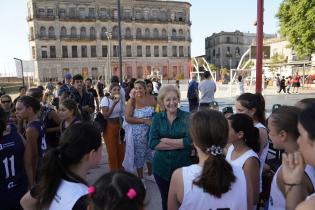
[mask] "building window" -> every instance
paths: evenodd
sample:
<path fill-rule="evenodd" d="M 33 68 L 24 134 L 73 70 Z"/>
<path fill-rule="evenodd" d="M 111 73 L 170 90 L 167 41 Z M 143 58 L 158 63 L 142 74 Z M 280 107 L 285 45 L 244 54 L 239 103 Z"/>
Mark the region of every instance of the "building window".
<path fill-rule="evenodd" d="M 189 46 L 188 47 L 188 57 L 191 57 L 191 50 Z"/>
<path fill-rule="evenodd" d="M 173 57 L 177 57 L 177 46 L 173 46 L 172 49 L 172 53 Z"/>
<path fill-rule="evenodd" d="M 95 8 L 89 8 L 89 18 L 95 18 Z"/>
<path fill-rule="evenodd" d="M 124 9 L 124 17 L 125 19 L 129 19 L 129 21 L 132 17 L 132 14 L 130 9 L 126 9 L 125 11 Z"/>
<path fill-rule="evenodd" d="M 62 58 L 68 58 L 68 47 L 66 46 L 62 46 Z"/>
<path fill-rule="evenodd" d="M 54 46 L 50 46 L 50 58 L 56 58 L 56 47 Z"/>
<path fill-rule="evenodd" d="M 60 37 L 66 37 L 67 33 L 67 31 L 66 27 L 63 26 L 61 29 L 60 35 L 62 36 Z"/>
<path fill-rule="evenodd" d="M 80 36 L 81 40 L 82 38 L 86 38 L 86 28 L 85 27 L 81 27 L 80 32 Z"/>
<path fill-rule="evenodd" d="M 162 53 L 163 57 L 167 57 L 167 46 L 163 46 L 162 49 Z"/>
<path fill-rule="evenodd" d="M 118 38 L 118 26 L 114 26 L 112 30 L 112 37 L 114 38 Z"/>
<path fill-rule="evenodd" d="M 212 52 L 214 58 L 215 54 L 215 49 L 213 49 L 213 54 Z"/>
<path fill-rule="evenodd" d="M 128 45 L 126 47 L 126 56 L 128 57 L 132 57 L 132 52 L 131 47 L 132 46 Z"/>
<path fill-rule="evenodd" d="M 113 11 L 113 17 L 114 19 L 118 19 L 118 11 L 119 10 L 115 9 Z"/>
<path fill-rule="evenodd" d="M 70 8 L 69 13 L 70 17 L 72 17 L 72 18 L 76 16 L 76 8 L 72 8 L 74 7 Z"/>
<path fill-rule="evenodd" d="M 159 36 L 159 32 L 157 28 L 156 27 L 153 31 L 153 36 L 154 38 L 158 38 Z"/>
<path fill-rule="evenodd" d="M 159 57 L 159 46 L 154 46 L 154 57 Z"/>
<path fill-rule="evenodd" d="M 148 38 L 150 37 L 150 31 L 147 27 L 145 30 L 145 37 Z"/>
<path fill-rule="evenodd" d="M 52 27 L 49 27 L 48 31 L 48 35 L 50 38 L 54 38 L 55 36 L 55 32 L 54 27 L 50 26 Z"/>
<path fill-rule="evenodd" d="M 131 29 L 128 27 L 127 26 L 125 34 L 126 38 L 131 38 L 132 37 L 131 33 Z"/>
<path fill-rule="evenodd" d="M 55 15 L 54 14 L 53 9 L 47 9 L 47 16 L 51 17 Z"/>
<path fill-rule="evenodd" d="M 96 32 L 94 27 L 91 27 L 90 30 L 90 39 L 95 39 L 96 37 Z"/>
<path fill-rule="evenodd" d="M 43 50 L 41 51 L 42 57 L 43 58 L 47 58 L 48 57 L 47 54 L 47 50 Z"/>
<path fill-rule="evenodd" d="M 107 28 L 106 27 L 102 27 L 101 32 L 101 39 L 105 39 L 108 37 L 106 36 Z"/>
<path fill-rule="evenodd" d="M 81 46 L 81 57 L 87 57 L 87 46 Z"/>
<path fill-rule="evenodd" d="M 184 34 L 182 29 L 179 29 L 179 36 L 183 36 Z"/>
<path fill-rule="evenodd" d="M 176 29 L 173 29 L 172 32 L 172 37 L 176 37 L 177 36 L 177 32 Z"/>
<path fill-rule="evenodd" d="M 92 46 L 91 47 L 91 57 L 97 57 L 96 48 L 96 46 L 94 45 Z"/>
<path fill-rule="evenodd" d="M 137 57 L 142 57 L 142 46 L 137 46 Z"/>
<path fill-rule="evenodd" d="M 98 68 L 94 67 L 93 66 L 91 72 L 92 76 L 92 80 L 97 80 L 98 78 Z"/>
<path fill-rule="evenodd" d="M 101 18 L 106 18 L 108 16 L 107 13 L 106 8 L 101 8 L 99 14 Z"/>
<path fill-rule="evenodd" d="M 32 59 L 36 59 L 36 53 L 35 46 L 32 46 Z"/>
<path fill-rule="evenodd" d="M 77 31 L 75 27 L 71 27 L 71 38 L 76 38 L 77 34 Z"/>
<path fill-rule="evenodd" d="M 142 32 L 140 28 L 137 28 L 136 33 L 136 38 L 139 39 L 141 38 L 142 34 Z"/>
<path fill-rule="evenodd" d="M 118 57 L 118 47 L 119 46 L 115 45 L 113 47 L 113 57 Z"/>
<path fill-rule="evenodd" d="M 235 55 L 238 56 L 240 55 L 240 48 L 238 47 L 236 47 L 235 51 Z"/>
<path fill-rule="evenodd" d="M 66 10 L 64 9 L 59 9 L 59 17 L 65 17 L 66 15 Z"/>
<path fill-rule="evenodd" d="M 146 57 L 151 57 L 151 50 L 150 46 L 146 46 Z"/>
<path fill-rule="evenodd" d="M 41 28 L 40 26 L 40 36 L 42 36 L 42 37 L 47 35 L 46 28 L 42 26 Z"/>
<path fill-rule="evenodd" d="M 72 46 L 72 58 L 77 58 L 78 56 L 77 46 Z"/>
<path fill-rule="evenodd" d="M 231 42 L 231 37 L 226 37 L 226 42 L 229 43 Z"/>
<path fill-rule="evenodd" d="M 163 38 L 167 38 L 167 33 L 166 29 L 163 29 L 162 32 L 162 36 Z"/>
<path fill-rule="evenodd" d="M 84 19 L 86 15 L 85 12 L 85 8 L 79 8 L 79 17 L 82 19 Z"/>
<path fill-rule="evenodd" d="M 107 46 L 102 46 L 102 57 L 107 57 L 108 53 L 108 49 Z"/>
<path fill-rule="evenodd" d="M 184 57 L 184 47 L 183 46 L 179 46 L 179 57 Z"/>

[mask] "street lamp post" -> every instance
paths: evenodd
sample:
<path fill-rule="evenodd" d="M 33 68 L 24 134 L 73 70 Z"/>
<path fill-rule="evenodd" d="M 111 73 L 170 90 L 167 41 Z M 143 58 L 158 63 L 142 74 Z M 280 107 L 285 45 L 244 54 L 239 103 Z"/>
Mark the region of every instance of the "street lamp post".
<path fill-rule="evenodd" d="M 257 29 L 256 40 L 257 44 L 256 53 L 256 93 L 261 93 L 262 89 L 262 69 L 263 49 L 263 16 L 264 0 L 257 0 Z"/>
<path fill-rule="evenodd" d="M 108 71 L 107 73 L 109 74 L 105 74 L 107 75 L 106 80 L 106 81 L 109 85 L 110 81 L 111 76 L 112 78 L 111 62 L 111 42 L 112 34 L 111 32 L 107 32 L 105 33 L 108 40 L 108 47 L 107 62 L 108 66 L 107 67 Z"/>
<path fill-rule="evenodd" d="M 21 64 L 22 76 L 22 82 L 23 86 L 25 86 L 24 75 L 23 64 L 23 60 L 18 58 L 14 58 L 14 60 L 18 60 Z"/>

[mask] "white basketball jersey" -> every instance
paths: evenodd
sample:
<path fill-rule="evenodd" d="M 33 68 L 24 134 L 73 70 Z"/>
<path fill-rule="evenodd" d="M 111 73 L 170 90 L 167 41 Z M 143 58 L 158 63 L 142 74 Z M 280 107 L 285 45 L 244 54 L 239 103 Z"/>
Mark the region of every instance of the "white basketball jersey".
<path fill-rule="evenodd" d="M 217 198 L 210 194 L 203 191 L 203 189 L 193 184 L 193 181 L 200 175 L 202 171 L 202 167 L 198 165 L 193 165 L 182 168 L 182 173 L 184 188 L 184 194 L 182 203 L 179 210 L 190 210 L 194 209 L 203 210 L 215 210 L 219 209 L 242 210 L 247 209 L 247 196 L 246 181 L 244 173 L 242 169 L 237 167 L 232 166 L 233 172 L 236 178 L 235 182 L 231 184 L 231 190 L 223 194 L 222 194 L 221 198 Z"/>
<path fill-rule="evenodd" d="M 281 210 L 285 209 L 285 198 L 279 188 L 277 184 L 277 178 L 279 170 L 282 168 L 282 164 L 278 169 L 274 176 L 272 181 L 270 195 L 269 202 L 269 206 L 268 210 Z M 311 166 L 307 165 L 306 165 L 305 169 L 305 173 L 309 178 L 313 186 L 313 189 L 315 186 L 315 168 Z"/>
<path fill-rule="evenodd" d="M 87 186 L 81 183 L 70 182 L 63 179 L 52 202 L 48 210 L 72 210 L 72 209 L 74 205 L 80 197 L 87 194 L 88 190 Z"/>
<path fill-rule="evenodd" d="M 259 160 L 258 155 L 251 149 L 247 151 L 236 159 L 234 160 L 232 160 L 232 154 L 234 150 L 234 146 L 232 144 L 228 149 L 226 157 L 226 160 L 232 165 L 237 166 L 241 168 L 243 168 L 244 164 L 245 164 L 246 160 L 252 157 L 258 158 L 256 159 Z"/>

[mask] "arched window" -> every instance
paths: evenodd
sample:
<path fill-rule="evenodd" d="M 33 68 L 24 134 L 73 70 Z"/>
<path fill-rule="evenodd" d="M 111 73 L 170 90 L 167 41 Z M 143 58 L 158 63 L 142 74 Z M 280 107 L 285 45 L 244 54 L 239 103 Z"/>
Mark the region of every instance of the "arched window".
<path fill-rule="evenodd" d="M 235 55 L 240 55 L 240 51 L 239 47 L 236 47 L 235 51 Z"/>
<path fill-rule="evenodd" d="M 213 49 L 213 58 L 215 55 L 215 49 Z"/>
<path fill-rule="evenodd" d="M 80 32 L 80 36 L 81 38 L 85 38 L 86 36 L 86 28 L 85 27 L 81 27 Z"/>
<path fill-rule="evenodd" d="M 47 35 L 46 28 L 42 26 L 41 28 L 40 26 L 40 36 L 46 36 Z"/>
<path fill-rule="evenodd" d="M 67 35 L 67 31 L 66 27 L 63 26 L 61 29 L 60 35 L 63 37 L 65 37 Z"/>
<path fill-rule="evenodd" d="M 173 29 L 172 32 L 172 36 L 175 37 L 177 36 L 177 32 L 176 29 Z"/>
<path fill-rule="evenodd" d="M 55 37 L 55 32 L 54 27 L 50 26 L 48 30 L 48 36 L 52 38 Z"/>
<path fill-rule="evenodd" d="M 150 37 L 150 31 L 147 27 L 145 30 L 145 37 Z"/>
<path fill-rule="evenodd" d="M 95 39 L 96 37 L 96 31 L 94 27 L 91 27 L 90 30 L 90 37 L 91 39 Z"/>
<path fill-rule="evenodd" d="M 156 27 L 153 31 L 153 37 L 158 38 L 159 36 L 159 32 L 157 28 Z"/>
<path fill-rule="evenodd" d="M 102 39 L 106 38 L 107 27 L 106 29 L 106 27 L 102 27 L 101 32 L 101 38 L 104 38 Z"/>
<path fill-rule="evenodd" d="M 112 34 L 113 38 L 118 38 L 118 26 L 114 26 L 112 30 Z"/>
<path fill-rule="evenodd" d="M 128 38 L 129 38 L 133 37 L 131 35 L 131 29 L 128 27 L 127 27 L 125 32 L 125 36 Z"/>
<path fill-rule="evenodd" d="M 136 33 L 136 38 L 141 38 L 142 34 L 142 32 L 140 28 L 137 28 Z"/>
<path fill-rule="evenodd" d="M 165 37 L 163 38 L 167 37 L 167 33 L 166 29 L 162 29 L 162 37 Z"/>
<path fill-rule="evenodd" d="M 179 29 L 179 36 L 183 36 L 184 34 L 183 35 L 183 30 L 181 29 Z"/>
<path fill-rule="evenodd" d="M 77 32 L 76 27 L 71 27 L 71 37 L 76 37 L 77 36 Z"/>

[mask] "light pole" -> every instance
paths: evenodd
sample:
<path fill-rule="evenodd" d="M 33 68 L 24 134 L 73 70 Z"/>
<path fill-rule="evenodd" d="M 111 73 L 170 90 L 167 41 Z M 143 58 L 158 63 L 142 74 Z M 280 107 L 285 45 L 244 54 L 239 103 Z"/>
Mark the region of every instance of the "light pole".
<path fill-rule="evenodd" d="M 18 60 L 21 64 L 22 76 L 22 80 L 23 88 L 25 86 L 24 75 L 23 64 L 23 60 L 18 58 L 14 58 L 14 60 Z"/>
<path fill-rule="evenodd" d="M 112 33 L 110 32 L 105 32 L 106 36 L 108 40 L 108 48 L 107 61 L 108 67 L 107 65 L 108 72 L 106 79 L 107 84 L 111 83 L 110 82 L 111 76 L 112 78 L 111 62 L 111 43 Z"/>
<path fill-rule="evenodd" d="M 263 49 L 263 16 L 264 0 L 257 0 L 257 25 L 256 40 L 257 44 L 256 53 L 256 93 L 261 93 L 262 89 L 262 69 Z"/>

